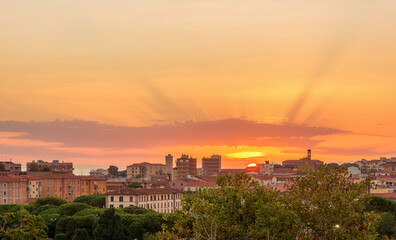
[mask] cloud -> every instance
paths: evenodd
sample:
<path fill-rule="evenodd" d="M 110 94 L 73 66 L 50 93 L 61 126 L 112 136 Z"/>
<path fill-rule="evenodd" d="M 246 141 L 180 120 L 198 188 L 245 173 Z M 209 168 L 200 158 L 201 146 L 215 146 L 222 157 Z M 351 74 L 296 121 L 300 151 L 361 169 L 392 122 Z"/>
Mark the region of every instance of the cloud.
<path fill-rule="evenodd" d="M 321 127 L 309 127 L 291 124 L 274 124 L 260 123 L 252 121 L 239 119 L 226 119 L 222 120 L 196 122 L 192 121 L 158 126 L 157 125 L 142 127 L 120 126 L 106 124 L 90 121 L 81 121 L 77 120 L 71 121 L 32 122 L 4 121 L 0 121 L 0 131 L 5 132 L 22 132 L 26 134 L 13 137 L 9 139 L 23 139 L 53 143 L 57 143 L 56 147 L 101 148 L 150 148 L 168 146 L 191 145 L 201 146 L 206 145 L 221 145 L 236 146 L 240 145 L 261 146 L 306 146 L 315 145 L 320 140 L 312 140 L 312 137 L 324 135 L 345 133 L 345 131 Z M 63 143 L 60 147 L 58 143 Z"/>

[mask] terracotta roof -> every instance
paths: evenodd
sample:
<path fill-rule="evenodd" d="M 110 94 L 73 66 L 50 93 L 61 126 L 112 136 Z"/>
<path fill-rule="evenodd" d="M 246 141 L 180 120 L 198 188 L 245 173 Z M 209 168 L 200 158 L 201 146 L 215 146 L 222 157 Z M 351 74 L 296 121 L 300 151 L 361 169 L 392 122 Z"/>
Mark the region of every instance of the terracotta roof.
<path fill-rule="evenodd" d="M 392 177 L 384 176 L 379 176 L 378 175 L 377 180 L 384 181 L 389 181 L 396 182 L 396 178 Z"/>
<path fill-rule="evenodd" d="M 183 193 L 182 191 L 171 188 L 155 188 L 151 189 L 120 189 L 114 192 L 110 193 L 106 193 L 106 195 L 145 195 L 162 194 L 166 194 Z"/>
<path fill-rule="evenodd" d="M 77 176 L 73 174 L 46 174 L 48 175 L 44 175 L 39 178 L 43 179 L 80 179 L 80 176 Z"/>
<path fill-rule="evenodd" d="M 251 177 L 256 179 L 263 180 L 271 180 L 275 177 L 276 179 L 276 176 L 268 175 L 270 176 L 266 175 L 268 176 L 258 175 L 260 176 L 253 176 Z"/>
<path fill-rule="evenodd" d="M 396 193 L 373 193 L 370 195 L 378 196 L 386 198 L 396 198 Z"/>
<path fill-rule="evenodd" d="M 81 180 L 90 181 L 88 180 L 95 181 L 106 181 L 107 179 L 102 177 L 88 176 L 78 176 Z"/>
<path fill-rule="evenodd" d="M 8 175 L 10 176 L 0 176 L 0 182 L 26 182 L 27 180 L 27 178 L 25 177 L 14 176 Z"/>
<path fill-rule="evenodd" d="M 192 182 L 187 182 L 185 186 L 188 187 L 217 187 L 218 185 L 214 182 L 200 182 L 196 181 L 194 182 L 190 181 Z"/>

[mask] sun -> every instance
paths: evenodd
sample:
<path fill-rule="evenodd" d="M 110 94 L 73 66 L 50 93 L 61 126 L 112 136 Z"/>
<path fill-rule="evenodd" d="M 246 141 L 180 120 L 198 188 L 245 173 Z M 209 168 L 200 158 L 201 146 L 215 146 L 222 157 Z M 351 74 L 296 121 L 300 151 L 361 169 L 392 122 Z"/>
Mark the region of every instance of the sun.
<path fill-rule="evenodd" d="M 256 167 L 258 165 L 255 163 L 250 163 L 250 165 L 249 163 L 247 167 Z"/>

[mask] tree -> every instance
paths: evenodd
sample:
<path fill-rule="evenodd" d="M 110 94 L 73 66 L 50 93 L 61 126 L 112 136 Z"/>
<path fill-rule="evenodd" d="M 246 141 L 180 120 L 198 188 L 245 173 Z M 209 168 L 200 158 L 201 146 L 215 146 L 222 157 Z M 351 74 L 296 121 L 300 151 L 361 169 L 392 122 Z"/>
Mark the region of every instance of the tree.
<path fill-rule="evenodd" d="M 77 231 L 76 231 L 74 236 L 73 236 L 72 240 L 90 240 L 90 238 L 86 230 L 84 229 L 77 229 Z"/>
<path fill-rule="evenodd" d="M 77 225 L 75 219 L 71 217 L 67 217 L 59 219 L 56 225 L 56 235 L 61 234 L 66 234 L 67 238 L 67 239 L 71 239 L 74 235 L 77 228 Z"/>
<path fill-rule="evenodd" d="M 40 171 L 45 172 L 51 172 L 52 171 L 49 167 L 45 167 Z"/>
<path fill-rule="evenodd" d="M 137 188 L 143 188 L 142 184 L 137 182 L 133 182 L 129 184 L 125 187 L 134 189 Z"/>
<path fill-rule="evenodd" d="M 125 238 L 124 234 L 123 233 L 123 229 L 120 216 L 115 214 L 115 209 L 113 208 L 109 208 L 111 209 L 106 209 L 102 216 L 100 218 L 98 222 L 98 224 L 94 232 L 94 236 L 99 240 L 124 240 Z"/>
<path fill-rule="evenodd" d="M 127 171 L 125 170 L 121 170 L 123 171 L 119 171 L 117 175 L 117 176 L 122 177 L 126 177 L 127 175 Z"/>
<path fill-rule="evenodd" d="M 382 236 L 388 236 L 386 237 L 393 239 L 391 238 L 396 237 L 396 224 L 395 215 L 389 212 L 380 213 L 381 219 L 378 224 L 377 228 L 377 232 Z"/>
<path fill-rule="evenodd" d="M 114 166 L 115 165 L 110 165 L 110 167 L 108 169 L 108 173 L 112 176 L 118 176 L 118 167 Z"/>
<path fill-rule="evenodd" d="M 3 172 L 10 171 L 5 169 L 5 165 L 2 163 L 0 163 L 0 172 Z"/>
<path fill-rule="evenodd" d="M 0 227 L 1 225 L 0 234 L 0 238 L 5 240 L 22 239 L 35 239 L 39 240 L 43 239 L 47 239 L 47 235 L 46 232 L 47 228 L 42 217 L 34 215 L 32 215 L 24 209 L 19 210 L 21 211 L 15 212 L 5 213 L 0 219 Z"/>
<path fill-rule="evenodd" d="M 30 171 L 34 172 L 39 171 L 39 167 L 37 163 L 33 160 L 29 165 L 29 167 L 28 171 Z"/>
<path fill-rule="evenodd" d="M 60 206 L 59 205 L 61 215 L 64 216 L 71 216 L 80 211 L 91 207 L 90 205 L 83 203 L 73 202 L 71 203 L 66 203 Z"/>
<path fill-rule="evenodd" d="M 295 178 L 291 180 L 286 196 L 286 208 L 290 210 L 296 214 L 300 228 L 300 235 L 310 239 L 372 239 L 376 236 L 375 229 L 375 225 L 377 218 L 375 213 L 364 212 L 365 207 L 369 198 L 365 196 L 365 192 L 369 183 L 364 181 L 360 183 L 353 183 L 342 167 L 334 168 L 323 166 L 315 171 L 309 168 L 302 169 L 300 173 L 305 172 L 305 176 Z"/>
<path fill-rule="evenodd" d="M 103 194 L 95 194 L 91 195 L 84 195 L 77 198 L 72 202 L 78 202 L 88 204 L 94 207 L 96 207 L 103 208 L 105 205 L 105 195 Z"/>

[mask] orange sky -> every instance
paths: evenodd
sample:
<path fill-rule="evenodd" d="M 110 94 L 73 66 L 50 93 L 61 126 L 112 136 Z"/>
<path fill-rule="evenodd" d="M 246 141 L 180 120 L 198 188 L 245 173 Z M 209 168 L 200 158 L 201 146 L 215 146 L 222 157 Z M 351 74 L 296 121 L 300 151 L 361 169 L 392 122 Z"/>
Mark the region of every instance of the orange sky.
<path fill-rule="evenodd" d="M 134 162 L 146 161 L 161 162 L 167 153 L 179 156 L 184 153 L 200 158 L 214 154 L 223 155 L 223 167 L 243 167 L 252 161 L 279 161 L 303 157 L 307 148 L 312 148 L 314 157 L 329 162 L 347 161 L 396 155 L 396 116 L 394 90 L 396 86 L 396 2 L 392 0 L 376 1 L 289 1 L 235 0 L 187 1 L 171 0 L 103 1 L 27 1 L 2 0 L 0 7 L 0 159 L 12 157 L 15 161 L 24 162 L 37 159 L 73 161 L 78 169 L 88 169 L 113 163 L 122 168 Z"/>

